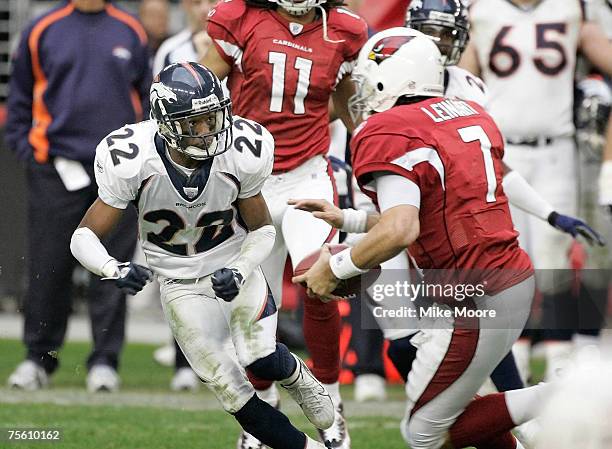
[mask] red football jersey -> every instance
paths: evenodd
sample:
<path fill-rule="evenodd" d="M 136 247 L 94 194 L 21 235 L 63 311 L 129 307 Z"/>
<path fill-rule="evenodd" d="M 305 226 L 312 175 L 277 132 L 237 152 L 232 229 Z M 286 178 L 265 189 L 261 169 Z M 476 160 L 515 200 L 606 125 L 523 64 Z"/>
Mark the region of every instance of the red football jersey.
<path fill-rule="evenodd" d="M 233 0 L 219 3 L 209 16 L 208 31 L 219 53 L 232 68 L 228 82 L 235 114 L 257 121 L 266 127 L 276 139 L 274 171 L 286 171 L 294 168 L 315 155 L 327 153 L 330 142 L 328 127 L 329 122 L 328 105 L 331 94 L 340 80 L 351 72 L 360 49 L 367 40 L 367 25 L 358 15 L 341 8 L 330 9 L 328 16 L 328 39 L 343 42 L 333 43 L 324 41 L 322 19 L 305 25 L 289 22 L 273 10 L 247 6 L 243 0 Z"/>
<path fill-rule="evenodd" d="M 474 102 L 436 98 L 410 105 L 399 106 L 372 116 L 357 129 L 351 143 L 353 167 L 360 186 L 376 201 L 376 194 L 368 186 L 374 173 L 389 172 L 406 177 L 420 187 L 420 236 L 408 249 L 420 267 L 424 269 L 504 270 L 506 275 L 494 280 L 488 291 L 498 291 L 525 279 L 533 272 L 529 257 L 519 246 L 516 232 L 512 222 L 507 199 L 502 188 L 504 143 L 502 136 L 492 118 Z"/>

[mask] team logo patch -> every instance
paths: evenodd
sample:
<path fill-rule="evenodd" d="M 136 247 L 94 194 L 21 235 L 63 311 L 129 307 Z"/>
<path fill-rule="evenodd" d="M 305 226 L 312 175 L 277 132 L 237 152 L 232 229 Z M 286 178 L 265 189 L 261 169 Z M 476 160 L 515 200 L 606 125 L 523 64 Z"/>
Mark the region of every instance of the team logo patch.
<path fill-rule="evenodd" d="M 396 53 L 401 47 L 403 45 L 414 39 L 414 36 L 390 36 L 382 39 L 377 42 L 369 54 L 368 59 L 380 64 L 382 61 Z"/>
<path fill-rule="evenodd" d="M 112 52 L 113 56 L 117 57 L 117 58 L 126 60 L 130 61 L 132 57 L 132 53 L 126 48 L 121 46 L 118 46 L 113 48 Z"/>
<path fill-rule="evenodd" d="M 159 100 L 165 100 L 171 103 L 178 101 L 176 93 L 168 87 L 162 83 L 158 82 L 152 85 L 151 90 L 151 102 L 153 103 Z"/>
<path fill-rule="evenodd" d="M 298 23 L 294 23 L 292 21 L 289 25 L 290 32 L 295 36 L 302 32 L 303 28 L 303 25 Z"/>

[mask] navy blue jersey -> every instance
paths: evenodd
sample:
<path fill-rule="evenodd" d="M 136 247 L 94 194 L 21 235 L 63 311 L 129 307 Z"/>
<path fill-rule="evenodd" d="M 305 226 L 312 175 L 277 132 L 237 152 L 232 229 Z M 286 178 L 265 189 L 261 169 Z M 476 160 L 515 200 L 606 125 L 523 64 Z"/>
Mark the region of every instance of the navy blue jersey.
<path fill-rule="evenodd" d="M 9 147 L 15 151 L 20 159 L 28 159 L 33 156 L 37 162 L 44 163 L 52 156 L 60 156 L 92 164 L 97 145 L 104 136 L 127 123 L 137 122 L 149 113 L 148 93 L 151 77 L 146 33 L 138 21 L 131 15 L 108 2 L 101 12 L 89 13 L 79 12 L 70 1 L 64 3 L 31 22 L 22 33 L 18 48 L 13 56 L 13 68 L 7 105 L 6 139 Z"/>

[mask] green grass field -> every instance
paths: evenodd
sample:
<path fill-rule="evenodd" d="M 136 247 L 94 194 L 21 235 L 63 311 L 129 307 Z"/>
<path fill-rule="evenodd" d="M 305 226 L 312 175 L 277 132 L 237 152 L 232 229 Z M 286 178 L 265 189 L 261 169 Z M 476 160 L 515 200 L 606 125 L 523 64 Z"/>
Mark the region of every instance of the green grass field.
<path fill-rule="evenodd" d="M 59 447 L 67 449 L 95 448 L 100 449 L 122 448 L 170 449 L 179 448 L 234 449 L 239 428 L 234 419 L 222 411 L 213 396 L 204 388 L 198 393 L 172 393 L 167 389 L 173 370 L 158 365 L 152 360 L 153 345 L 129 344 L 123 353 L 121 366 L 122 390 L 117 394 L 86 394 L 84 387 L 86 374 L 85 363 L 89 345 L 85 343 L 68 343 L 60 352 L 60 368 L 53 377 L 51 388 L 45 391 L 31 393 L 6 390 L 4 382 L 16 364 L 23 359 L 23 347 L 20 342 L 12 340 L 0 340 L 0 428 L 48 427 L 63 429 L 63 440 L 58 443 L 9 443 L 0 441 L 0 447 Z M 403 394 L 402 386 L 394 386 L 389 389 L 390 402 L 383 404 L 357 404 L 349 400 L 347 404 L 354 449 L 397 449 L 405 447 L 399 432 Z M 315 432 L 289 397 L 283 396 L 283 408 L 296 426 L 313 436 Z M 345 398 L 352 399 L 352 389 L 348 387 L 342 390 Z"/>
<path fill-rule="evenodd" d="M 0 448 L 59 447 L 63 449 L 82 449 L 86 448 L 105 449 L 193 449 L 234 449 L 239 428 L 234 419 L 222 411 L 213 396 L 204 388 L 198 393 L 171 393 L 168 387 L 173 370 L 157 365 L 152 358 L 154 345 L 130 344 L 124 350 L 120 372 L 122 379 L 122 391 L 117 394 L 87 394 L 84 387 L 86 372 L 84 363 L 90 346 L 85 343 L 68 343 L 60 352 L 60 368 L 53 377 L 51 389 L 32 393 L 7 390 L 4 384 L 11 371 L 22 360 L 24 348 L 19 341 L 0 339 L 0 429 L 42 427 L 62 429 L 63 441 L 54 443 L 8 443 L 0 438 Z M 343 387 L 343 396 L 350 426 L 354 449 L 398 449 L 406 448 L 399 431 L 399 422 L 403 414 L 403 386 L 390 386 L 388 390 L 389 400 L 384 403 L 359 404 L 352 401 L 352 387 Z M 315 432 L 289 397 L 283 396 L 283 409 L 295 425 L 313 436 Z M 543 368 L 542 363 L 534 366 L 536 378 L 541 376 Z"/>

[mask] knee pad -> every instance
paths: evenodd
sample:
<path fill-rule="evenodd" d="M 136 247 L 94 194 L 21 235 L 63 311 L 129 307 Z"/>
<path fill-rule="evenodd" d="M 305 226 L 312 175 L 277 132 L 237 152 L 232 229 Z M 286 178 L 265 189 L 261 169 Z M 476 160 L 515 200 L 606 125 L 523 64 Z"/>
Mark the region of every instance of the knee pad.
<path fill-rule="evenodd" d="M 250 364 L 247 368 L 253 375 L 260 379 L 267 380 L 282 380 L 290 377 L 297 367 L 297 362 L 286 346 L 281 343 L 277 343 L 275 352 L 265 357 L 261 358 Z"/>

